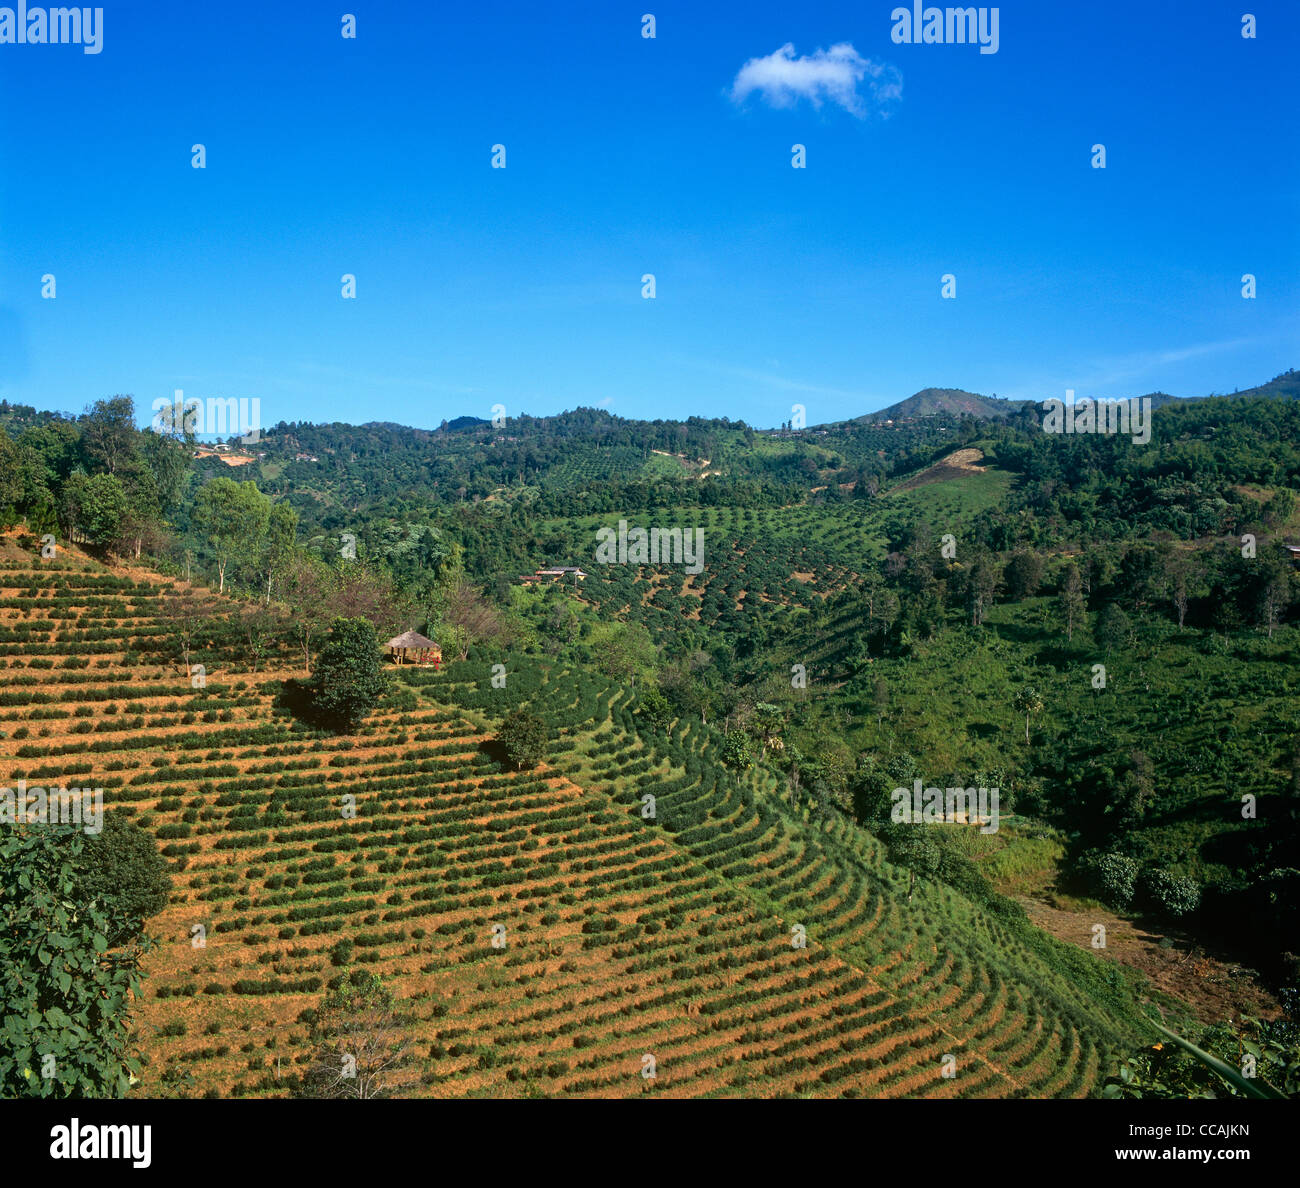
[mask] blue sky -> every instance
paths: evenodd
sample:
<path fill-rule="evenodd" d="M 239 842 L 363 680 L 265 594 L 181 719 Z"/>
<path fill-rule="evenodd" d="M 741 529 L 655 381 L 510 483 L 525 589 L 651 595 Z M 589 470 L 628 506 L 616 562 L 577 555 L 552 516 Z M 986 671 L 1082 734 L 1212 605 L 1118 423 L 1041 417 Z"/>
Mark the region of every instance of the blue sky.
<path fill-rule="evenodd" d="M 1292 0 L 999 4 L 999 46 L 894 44 L 890 3 L 577 3 L 169 5 L 107 2 L 100 54 L 69 45 L 0 45 L 0 397 L 68 411 L 118 391 L 134 394 L 143 419 L 158 397 L 260 397 L 263 426 L 282 420 L 388 420 L 429 427 L 446 418 L 602 406 L 626 417 L 728 416 L 770 427 L 804 404 L 809 424 L 867 413 L 930 385 L 1019 397 L 1233 391 L 1300 363 L 1300 159 L 1293 87 L 1300 9 Z M 738 96 L 736 77 L 752 59 L 768 59 L 743 76 L 768 84 Z M 341 12 L 356 13 L 357 39 L 340 37 Z M 1241 38 L 1242 10 L 1256 14 L 1258 37 Z M 792 144 L 806 145 L 807 169 L 791 169 Z M 342 274 L 356 275 L 357 299 L 340 297 Z M 1106 144 L 1107 169 L 1091 168 L 1091 146 Z M 192 144 L 206 145 L 207 169 L 191 168 Z M 1241 276 L 1257 276 L 1258 297 L 1242 299 Z M 956 275 L 956 299 L 939 296 L 944 273 Z M 656 15 L 656 39 L 640 36 L 644 12 Z M 656 275 L 656 298 L 642 299 L 642 274 Z M 506 169 L 489 167 L 496 143 L 506 145 Z M 56 276 L 57 298 L 41 299 L 44 274 Z"/>

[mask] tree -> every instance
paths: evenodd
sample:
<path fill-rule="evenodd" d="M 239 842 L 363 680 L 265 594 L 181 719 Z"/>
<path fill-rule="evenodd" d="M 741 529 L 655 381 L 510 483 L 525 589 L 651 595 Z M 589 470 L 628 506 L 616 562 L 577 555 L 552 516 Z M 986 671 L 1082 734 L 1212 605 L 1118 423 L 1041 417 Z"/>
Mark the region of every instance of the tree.
<path fill-rule="evenodd" d="M 966 585 L 967 602 L 971 613 L 972 626 L 980 626 L 984 621 L 988 610 L 993 604 L 999 580 L 997 567 L 988 555 L 981 553 L 975 560 L 967 574 Z"/>
<path fill-rule="evenodd" d="M 105 904 L 97 897 L 83 898 L 85 836 L 79 829 L 62 827 L 0 828 L 0 984 L 5 990 L 5 1011 L 0 1026 L 0 1097 L 123 1097 L 140 1065 L 129 1052 L 129 998 L 140 996 L 138 962 L 147 944 L 110 953 L 114 923 Z"/>
<path fill-rule="evenodd" d="M 886 637 L 901 613 L 901 603 L 896 592 L 885 586 L 869 591 L 867 620 L 869 633 Z"/>
<path fill-rule="evenodd" d="M 295 554 L 288 564 L 284 581 L 284 596 L 292 611 L 294 626 L 303 652 L 305 672 L 311 673 L 313 642 L 335 616 L 334 606 L 339 584 L 337 574 L 318 558 L 304 552 Z"/>
<path fill-rule="evenodd" d="M 761 748 L 761 758 L 765 760 L 769 751 L 782 751 L 785 745 L 779 734 L 784 723 L 784 713 L 780 706 L 767 702 L 757 702 L 754 706 L 754 716 L 752 726 Z"/>
<path fill-rule="evenodd" d="M 223 593 L 227 569 L 231 561 L 239 555 L 250 560 L 258 556 L 268 526 L 271 504 L 258 490 L 254 482 L 237 483 L 225 476 L 208 481 L 198 492 L 191 517 L 195 528 L 206 537 L 216 559 L 219 578 L 219 593 Z"/>
<path fill-rule="evenodd" d="M 1112 602 L 1103 607 L 1098 617 L 1096 632 L 1097 640 L 1108 653 L 1126 643 L 1132 630 L 1128 617 L 1118 605 Z"/>
<path fill-rule="evenodd" d="M 193 588 L 172 590 L 163 597 L 161 617 L 168 628 L 181 656 L 185 675 L 189 676 L 191 672 L 191 657 L 199 634 L 217 615 L 217 607 L 204 592 Z"/>
<path fill-rule="evenodd" d="M 316 712 L 345 731 L 354 730 L 377 705 L 388 686 L 388 678 L 383 669 L 378 641 L 372 624 L 364 618 L 335 618 L 317 663 L 311 687 L 312 703 Z"/>
<path fill-rule="evenodd" d="M 1260 626 L 1265 628 L 1270 641 L 1275 630 L 1292 601 L 1292 590 L 1291 575 L 1280 567 L 1274 567 L 1262 580 L 1256 602 L 1257 613 Z"/>
<path fill-rule="evenodd" d="M 171 885 L 166 863 L 160 854 L 154 837 L 129 819 L 110 811 L 104 815 L 102 832 L 86 837 L 81 866 L 80 885 L 83 901 L 98 897 L 106 906 L 110 920 L 108 938 L 110 947 L 118 947 L 139 937 L 147 921 L 166 906 Z"/>
<path fill-rule="evenodd" d="M 1025 732 L 1026 746 L 1030 741 L 1030 717 L 1043 711 L 1043 701 L 1034 686 L 1025 686 L 1017 691 L 1013 700 L 1013 705 L 1018 713 L 1023 713 L 1025 717 Z"/>
<path fill-rule="evenodd" d="M 1130 757 L 1130 763 L 1120 783 L 1120 825 L 1127 831 L 1140 826 L 1155 796 L 1155 767 L 1148 755 L 1141 750 L 1134 750 Z"/>
<path fill-rule="evenodd" d="M 288 622 L 281 608 L 277 606 L 253 603 L 242 609 L 239 616 L 239 622 L 249 657 L 252 661 L 252 670 L 257 673 L 260 662 L 270 653 L 272 643 L 287 630 Z"/>
<path fill-rule="evenodd" d="M 498 640 L 504 635 L 504 624 L 500 613 L 480 592 L 473 584 L 461 577 L 444 590 L 442 602 L 443 606 L 438 629 L 442 637 L 441 641 L 455 650 L 459 660 L 465 660 L 471 647 L 481 642 Z"/>
<path fill-rule="evenodd" d="M 909 870 L 908 902 L 912 900 L 917 875 L 934 875 L 939 868 L 941 857 L 940 851 L 929 826 L 922 823 L 892 821 L 880 829 L 880 838 L 886 846 L 888 861 Z"/>
<path fill-rule="evenodd" d="M 80 419 L 83 450 L 92 467 L 102 467 L 110 475 L 116 474 L 127 462 L 135 450 L 137 433 L 134 421 L 134 404 L 131 396 L 119 395 L 106 400 L 99 400 L 89 407 Z"/>
<path fill-rule="evenodd" d="M 1105 903 L 1118 910 L 1126 909 L 1132 901 L 1139 872 L 1139 865 L 1135 859 L 1117 852 L 1090 854 L 1081 864 L 1081 870 L 1087 879 L 1091 890 Z"/>
<path fill-rule="evenodd" d="M 1190 590 L 1196 580 L 1193 557 L 1180 551 L 1175 550 L 1167 554 L 1164 560 L 1164 581 L 1176 614 L 1179 628 L 1183 628 L 1190 600 Z"/>
<path fill-rule="evenodd" d="M 634 691 L 638 673 L 651 673 L 657 654 L 657 650 L 647 628 L 639 622 L 602 624 L 593 637 L 593 646 L 597 652 L 600 671 L 616 680 L 628 683 Z"/>
<path fill-rule="evenodd" d="M 1167 871 L 1155 868 L 1144 869 L 1139 881 L 1139 889 L 1146 903 L 1155 910 L 1176 918 L 1195 911 L 1200 901 L 1200 887 L 1196 880 L 1190 877 L 1173 875 Z"/>
<path fill-rule="evenodd" d="M 262 543 L 261 570 L 265 580 L 265 603 L 269 605 L 275 582 L 283 577 L 293 560 L 298 519 L 297 512 L 287 503 L 273 503 L 268 512 L 266 533 Z"/>
<path fill-rule="evenodd" d="M 883 676 L 877 676 L 873 682 L 872 695 L 873 707 L 877 713 L 879 726 L 883 721 L 883 716 L 889 705 L 889 687 Z"/>
<path fill-rule="evenodd" d="M 20 452 L 9 437 L 8 433 L 0 429 L 0 527 L 7 527 L 16 522 L 18 518 L 18 509 L 24 502 L 25 486 L 20 469 Z"/>
<path fill-rule="evenodd" d="M 116 476 L 105 474 L 88 477 L 82 471 L 72 474 L 65 484 L 63 493 L 62 518 L 68 538 L 74 540 L 79 538 L 93 545 L 106 548 L 118 542 L 123 522 L 129 511 L 129 502 L 123 484 Z"/>
<path fill-rule="evenodd" d="M 524 708 L 518 708 L 504 718 L 496 734 L 496 742 L 503 748 L 510 763 L 517 769 L 526 769 L 534 767 L 546 759 L 550 732 L 541 718 Z"/>
<path fill-rule="evenodd" d="M 1072 562 L 1067 565 L 1063 574 L 1058 599 L 1058 609 L 1067 633 L 1067 641 L 1072 641 L 1072 633 L 1076 626 L 1083 621 L 1086 615 L 1086 605 L 1082 592 L 1082 581 L 1078 568 Z"/>
<path fill-rule="evenodd" d="M 304 1096 L 364 1100 L 387 1097 L 393 1090 L 396 1075 L 408 1061 L 412 1043 L 407 1020 L 397 1011 L 395 995 L 372 970 L 354 970 L 341 976 L 338 985 L 331 989 L 312 1021 L 311 1040 L 317 1051 L 317 1061 L 305 1077 Z"/>
<path fill-rule="evenodd" d="M 168 512 L 179 504 L 190 464 L 190 451 L 184 444 L 150 430 L 140 435 L 140 456 L 152 477 L 158 494 L 159 507 Z"/>
<path fill-rule="evenodd" d="M 653 727 L 661 729 L 671 723 L 674 715 L 672 706 L 660 690 L 654 684 L 645 684 L 638 695 L 637 700 L 638 711 Z"/>
<path fill-rule="evenodd" d="M 721 746 L 721 760 L 725 766 L 737 771 L 751 767 L 753 760 L 751 745 L 748 735 L 741 731 L 730 731 L 724 734 Z"/>
<path fill-rule="evenodd" d="M 1004 571 L 1004 580 L 1009 596 L 1016 601 L 1032 596 L 1037 592 L 1042 580 L 1044 568 L 1044 561 L 1040 554 L 1024 550 L 1018 550 L 1006 565 Z"/>

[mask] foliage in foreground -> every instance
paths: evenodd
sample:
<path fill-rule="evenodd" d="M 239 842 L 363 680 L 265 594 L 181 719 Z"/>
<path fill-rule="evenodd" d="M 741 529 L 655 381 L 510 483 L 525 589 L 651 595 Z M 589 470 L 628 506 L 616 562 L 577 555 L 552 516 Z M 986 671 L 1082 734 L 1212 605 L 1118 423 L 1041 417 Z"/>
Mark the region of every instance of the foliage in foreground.
<path fill-rule="evenodd" d="M 1105 1098 L 1174 1099 L 1241 1097 L 1271 1099 L 1300 1097 L 1300 1027 L 1291 1019 L 1265 1021 L 1243 1018 L 1237 1028 L 1227 1025 L 1208 1028 L 1194 1043 L 1157 1024 L 1167 1038 L 1121 1063 L 1116 1074 L 1108 1078 L 1101 1093 Z"/>
<path fill-rule="evenodd" d="M 6 1008 L 0 1028 L 0 1097 L 123 1097 L 140 1065 L 128 1052 L 129 999 L 139 995 L 138 961 L 148 942 L 110 953 L 110 938 L 123 932 L 122 920 L 101 896 L 85 897 L 85 839 L 79 830 L 40 826 L 0 829 L 0 977 Z"/>

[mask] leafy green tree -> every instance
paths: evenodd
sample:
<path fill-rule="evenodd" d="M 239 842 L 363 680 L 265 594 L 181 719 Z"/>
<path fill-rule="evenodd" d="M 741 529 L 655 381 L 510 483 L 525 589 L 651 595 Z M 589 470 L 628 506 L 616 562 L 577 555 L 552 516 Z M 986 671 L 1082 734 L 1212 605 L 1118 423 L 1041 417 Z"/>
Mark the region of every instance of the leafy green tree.
<path fill-rule="evenodd" d="M 331 626 L 330 632 L 322 648 L 311 684 L 312 704 L 317 713 L 346 731 L 355 729 L 378 704 L 388 685 L 388 678 L 383 668 L 381 653 L 373 625 L 364 618 L 336 618 Z"/>
<path fill-rule="evenodd" d="M 1042 581 L 1044 569 L 1044 562 L 1041 554 L 1022 549 L 1015 552 L 1004 568 L 1003 579 L 1010 597 L 1017 601 L 1035 595 Z"/>
<path fill-rule="evenodd" d="M 269 522 L 271 503 L 251 481 L 239 483 L 223 476 L 210 480 L 198 492 L 191 516 L 194 526 L 207 540 L 215 555 L 219 578 L 219 593 L 224 591 L 227 569 L 231 561 L 240 556 L 250 562 L 259 555 Z"/>
<path fill-rule="evenodd" d="M 180 501 L 191 462 L 190 451 L 184 444 L 161 434 L 153 432 L 145 432 L 140 435 L 140 455 L 152 478 L 156 489 L 160 508 L 165 512 L 174 509 Z"/>
<path fill-rule="evenodd" d="M 68 538 L 75 540 L 79 538 L 93 545 L 107 548 L 117 543 L 130 506 L 126 491 L 121 480 L 112 474 L 99 474 L 89 477 L 82 472 L 75 472 L 66 482 L 63 493 L 62 518 Z"/>
<path fill-rule="evenodd" d="M 19 509 L 24 503 L 25 488 L 20 466 L 20 451 L 4 430 L 0 428 L 0 527 L 9 527 L 19 519 Z"/>
<path fill-rule="evenodd" d="M 1192 556 L 1179 550 L 1171 550 L 1164 558 L 1164 586 L 1175 611 L 1179 628 L 1183 628 L 1192 593 L 1199 580 L 1199 571 L 1197 562 Z"/>
<path fill-rule="evenodd" d="M 137 434 L 134 419 L 134 402 L 131 396 L 119 395 L 108 399 L 96 401 L 79 420 L 83 450 L 92 468 L 100 468 L 113 476 L 126 466 L 135 450 Z"/>
<path fill-rule="evenodd" d="M 638 709 L 642 716 L 656 728 L 662 728 L 668 725 L 674 717 L 673 708 L 661 691 L 654 685 L 644 684 L 637 698 Z"/>
<path fill-rule="evenodd" d="M 153 836 L 119 813 L 109 812 L 104 815 L 102 832 L 87 836 L 82 856 L 80 885 L 84 899 L 97 898 L 106 905 L 110 920 L 109 945 L 116 948 L 139 937 L 148 921 L 166 906 L 172 881 Z"/>
<path fill-rule="evenodd" d="M 1103 607 L 1098 616 L 1096 630 L 1097 641 L 1108 654 L 1126 643 L 1131 632 L 1131 625 L 1128 617 L 1118 605 L 1112 602 Z"/>
<path fill-rule="evenodd" d="M 550 733 L 544 721 L 535 714 L 523 707 L 513 711 L 504 718 L 496 734 L 496 741 L 504 750 L 511 764 L 518 769 L 532 768 L 546 759 Z"/>
<path fill-rule="evenodd" d="M 99 897 L 86 898 L 85 837 L 81 830 L 58 827 L 16 828 L 0 828 L 0 983 L 4 990 L 5 1008 L 0 1025 L 0 1097 L 123 1097 L 140 1066 L 128 1049 L 130 997 L 139 995 L 138 962 L 148 943 L 110 953 L 116 926 L 109 909 Z"/>
<path fill-rule="evenodd" d="M 982 553 L 977 556 L 967 572 L 965 585 L 968 608 L 970 609 L 972 625 L 977 627 L 983 624 L 989 610 L 993 605 L 999 583 L 999 573 L 996 565 L 988 554 Z"/>
<path fill-rule="evenodd" d="M 905 867 L 909 872 L 908 902 L 912 899 L 918 875 L 934 876 L 938 872 L 942 856 L 931 827 L 919 822 L 891 822 L 881 828 L 879 835 L 886 848 L 889 861 L 895 865 Z"/>
<path fill-rule="evenodd" d="M 1121 828 L 1128 830 L 1139 829 L 1155 796 L 1155 766 L 1145 752 L 1135 750 L 1131 753 L 1129 765 L 1120 782 L 1119 808 Z"/>
<path fill-rule="evenodd" d="M 728 731 L 723 738 L 721 746 L 721 759 L 724 765 L 733 770 L 742 770 L 752 766 L 753 758 L 751 743 L 748 735 L 742 731 Z"/>
<path fill-rule="evenodd" d="M 600 669 L 603 673 L 635 689 L 638 675 L 650 675 L 657 656 L 657 650 L 647 628 L 639 622 L 600 624 L 593 638 L 593 647 L 597 655 Z"/>
<path fill-rule="evenodd" d="M 279 502 L 271 504 L 268 514 L 266 532 L 263 539 L 260 566 L 265 582 L 265 603 L 270 603 L 275 584 L 283 579 L 293 562 L 298 518 L 297 512 L 287 503 Z"/>

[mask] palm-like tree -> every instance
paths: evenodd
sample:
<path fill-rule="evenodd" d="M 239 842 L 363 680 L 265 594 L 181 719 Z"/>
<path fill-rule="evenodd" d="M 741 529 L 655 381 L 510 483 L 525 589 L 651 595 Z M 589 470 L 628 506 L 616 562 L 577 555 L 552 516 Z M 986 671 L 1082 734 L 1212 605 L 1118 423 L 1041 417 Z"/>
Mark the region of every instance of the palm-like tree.
<path fill-rule="evenodd" d="M 1036 689 L 1032 686 L 1027 686 L 1016 692 L 1013 702 L 1014 708 L 1025 715 L 1025 730 L 1026 746 L 1030 741 L 1030 720 L 1033 715 L 1041 712 L 1044 708 L 1042 700 Z"/>

